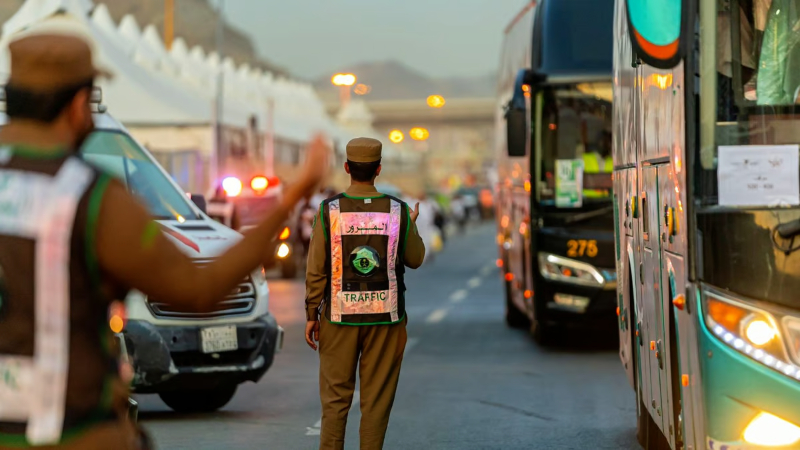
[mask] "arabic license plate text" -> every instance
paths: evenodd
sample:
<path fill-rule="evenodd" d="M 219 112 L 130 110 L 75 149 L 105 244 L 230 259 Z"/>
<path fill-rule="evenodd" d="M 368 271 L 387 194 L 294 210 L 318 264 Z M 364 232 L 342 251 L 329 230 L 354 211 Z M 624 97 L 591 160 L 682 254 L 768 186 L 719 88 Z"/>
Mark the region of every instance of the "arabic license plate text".
<path fill-rule="evenodd" d="M 201 341 L 203 353 L 213 353 L 236 350 L 238 349 L 238 343 L 236 326 L 222 326 L 218 327 L 212 327 L 201 329 Z"/>

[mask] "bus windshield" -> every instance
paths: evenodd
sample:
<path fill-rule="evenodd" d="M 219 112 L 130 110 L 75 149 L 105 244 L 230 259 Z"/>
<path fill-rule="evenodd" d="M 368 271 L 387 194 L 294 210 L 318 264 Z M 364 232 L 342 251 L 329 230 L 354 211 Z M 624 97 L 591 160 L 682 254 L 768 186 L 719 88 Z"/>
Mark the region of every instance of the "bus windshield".
<path fill-rule="evenodd" d="M 536 96 L 536 116 L 534 125 L 536 138 L 537 170 L 539 185 L 537 196 L 542 204 L 555 206 L 559 208 L 580 208 L 586 203 L 605 203 L 611 201 L 613 164 L 611 153 L 611 119 L 612 115 L 611 98 L 611 83 L 585 83 L 576 85 L 552 86 L 538 92 Z"/>
<path fill-rule="evenodd" d="M 145 204 L 155 219 L 168 220 L 198 220 L 199 218 L 189 204 L 187 198 L 180 193 L 146 153 L 131 137 L 121 132 L 109 130 L 96 130 L 86 141 L 81 150 L 81 155 L 86 161 L 118 179 Z"/>

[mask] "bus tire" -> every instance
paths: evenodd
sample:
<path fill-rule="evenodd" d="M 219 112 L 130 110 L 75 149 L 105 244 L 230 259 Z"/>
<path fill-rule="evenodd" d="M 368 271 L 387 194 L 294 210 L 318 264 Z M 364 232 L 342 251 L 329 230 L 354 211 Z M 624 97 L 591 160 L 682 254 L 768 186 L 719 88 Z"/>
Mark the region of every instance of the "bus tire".
<path fill-rule="evenodd" d="M 511 297 L 511 288 L 508 283 L 505 283 L 506 310 L 505 315 L 506 324 L 511 328 L 518 329 L 523 329 L 529 326 L 529 320 L 526 314 L 519 310 L 514 304 Z"/>
<path fill-rule="evenodd" d="M 296 255 L 292 254 L 285 259 L 280 261 L 281 271 L 281 277 L 284 279 L 295 279 L 298 274 L 298 265 Z"/>
<path fill-rule="evenodd" d="M 549 346 L 553 344 L 554 340 L 554 335 L 557 330 L 553 325 L 549 325 L 541 321 L 535 319 L 531 322 L 530 333 L 536 343 L 542 346 Z"/>

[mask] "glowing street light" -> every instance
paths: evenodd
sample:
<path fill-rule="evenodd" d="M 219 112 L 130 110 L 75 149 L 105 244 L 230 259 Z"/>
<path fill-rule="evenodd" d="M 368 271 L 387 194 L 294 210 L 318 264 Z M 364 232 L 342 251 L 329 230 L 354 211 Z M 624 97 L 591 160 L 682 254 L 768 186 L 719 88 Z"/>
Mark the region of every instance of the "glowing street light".
<path fill-rule="evenodd" d="M 340 86 L 353 86 L 358 78 L 353 74 L 348 73 L 346 74 L 340 73 L 334 75 L 331 80 L 333 85 Z"/>
<path fill-rule="evenodd" d="M 402 131 L 395 129 L 396 130 L 392 130 L 389 134 L 389 138 L 391 142 L 395 143 L 399 143 L 403 141 L 404 140 L 404 136 L 402 132 Z"/>
<path fill-rule="evenodd" d="M 444 106 L 445 104 L 445 99 L 440 95 L 432 95 L 427 98 L 427 103 L 429 107 L 436 108 L 440 108 Z"/>
<path fill-rule="evenodd" d="M 426 141 L 429 137 L 429 131 L 425 128 L 419 127 L 415 127 L 410 130 L 409 135 L 413 140 L 420 141 Z"/>

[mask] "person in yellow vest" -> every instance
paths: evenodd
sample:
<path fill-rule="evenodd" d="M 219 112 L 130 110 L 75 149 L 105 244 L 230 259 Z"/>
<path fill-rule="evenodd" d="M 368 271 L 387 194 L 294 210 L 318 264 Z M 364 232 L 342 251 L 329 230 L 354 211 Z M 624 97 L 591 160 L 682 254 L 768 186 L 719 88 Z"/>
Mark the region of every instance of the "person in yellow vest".
<path fill-rule="evenodd" d="M 94 64 L 91 35 L 75 27 L 78 21 L 58 15 L 13 37 L 9 45 L 10 69 L 5 98 L 8 122 L 0 131 L 0 450 L 35 447 L 40 450 L 142 450 L 148 443 L 127 417 L 129 389 L 121 371 L 118 356 L 108 349 L 115 339 L 106 322 L 110 305 L 133 288 L 153 297 L 166 299 L 181 310 L 202 312 L 211 310 L 261 262 L 262 250 L 274 239 L 296 202 L 311 192 L 324 175 L 329 149 L 320 137 L 310 147 L 304 172 L 269 216 L 212 263 L 201 268 L 166 237 L 142 204 L 118 180 L 83 161 L 77 153 L 94 128 L 91 100 L 95 77 L 105 74 Z"/>
<path fill-rule="evenodd" d="M 415 224 L 419 211 L 419 203 L 413 210 L 400 199 L 377 192 L 374 183 L 381 170 L 381 142 L 371 138 L 358 138 L 348 142 L 345 169 L 351 178 L 351 185 L 345 192 L 323 201 L 313 228 L 308 261 L 306 284 L 307 289 L 306 306 L 307 313 L 306 342 L 315 351 L 319 342 L 320 372 L 319 384 L 322 407 L 320 450 L 342 450 L 344 446 L 346 422 L 354 394 L 357 370 L 360 376 L 361 407 L 360 446 L 362 450 L 382 450 L 397 386 L 406 342 L 406 296 L 404 280 L 405 268 L 419 268 L 425 257 L 425 247 Z"/>
<path fill-rule="evenodd" d="M 613 159 L 610 154 L 611 142 L 611 134 L 603 130 L 599 145 L 590 145 L 591 151 L 585 152 L 582 156 L 585 174 L 613 173 Z M 604 189 L 583 189 L 583 196 L 586 198 L 604 198 L 609 196 L 609 191 Z"/>

